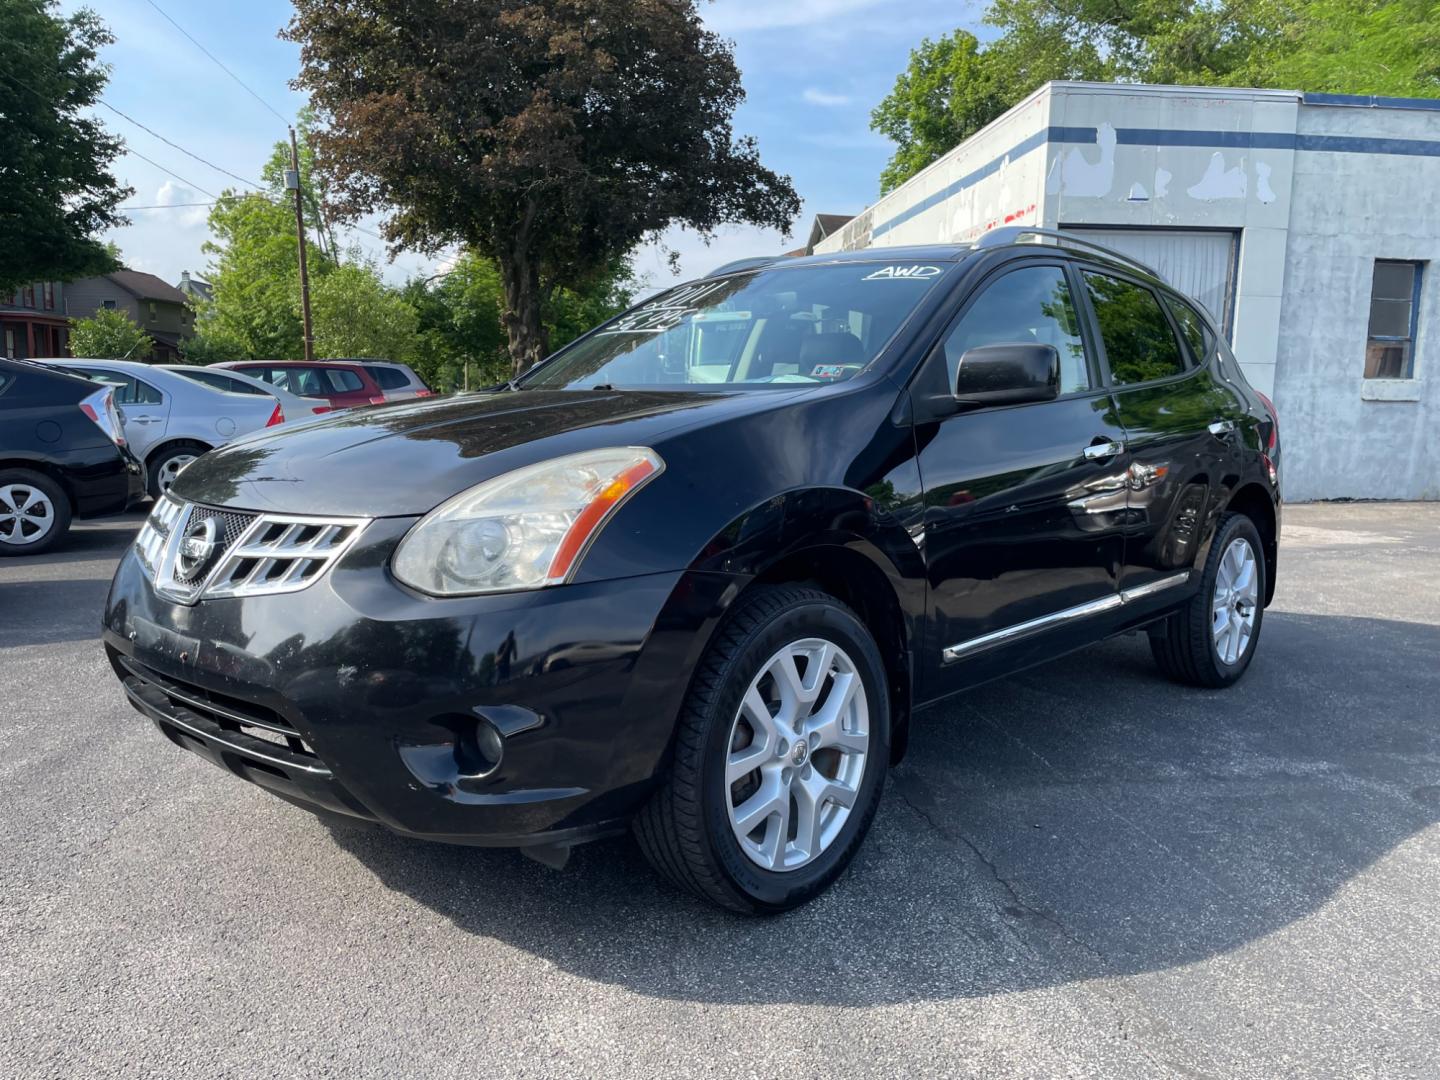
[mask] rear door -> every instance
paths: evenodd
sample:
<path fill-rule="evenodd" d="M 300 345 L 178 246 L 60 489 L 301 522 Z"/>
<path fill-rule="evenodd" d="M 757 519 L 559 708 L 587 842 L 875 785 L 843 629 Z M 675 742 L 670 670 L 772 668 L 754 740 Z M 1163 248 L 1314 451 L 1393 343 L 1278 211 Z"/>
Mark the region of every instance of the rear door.
<path fill-rule="evenodd" d="M 1232 389 L 1217 377 L 1196 348 L 1207 351 L 1214 346 L 1194 313 L 1145 281 L 1112 269 L 1086 266 L 1079 272 L 1095 336 L 1099 345 L 1127 447 L 1128 491 L 1123 568 L 1120 577 L 1121 596 L 1128 602 L 1162 607 L 1173 603 L 1190 584 L 1198 549 L 1237 481 L 1241 462 L 1236 416 L 1244 407 Z"/>
<path fill-rule="evenodd" d="M 1089 639 L 1106 613 L 1118 608 L 1117 577 L 1123 553 L 1126 496 L 1122 429 L 1087 342 L 1074 295 L 1076 284 L 1060 258 L 1010 260 L 981 282 L 927 361 L 912 389 L 917 448 L 925 501 L 923 545 L 929 574 L 931 640 L 926 650 L 925 696 L 936 697 Z M 952 392 L 959 359 L 969 348 L 1015 342 L 1054 345 L 1061 357 L 1061 395 L 1054 401 L 959 411 Z"/>

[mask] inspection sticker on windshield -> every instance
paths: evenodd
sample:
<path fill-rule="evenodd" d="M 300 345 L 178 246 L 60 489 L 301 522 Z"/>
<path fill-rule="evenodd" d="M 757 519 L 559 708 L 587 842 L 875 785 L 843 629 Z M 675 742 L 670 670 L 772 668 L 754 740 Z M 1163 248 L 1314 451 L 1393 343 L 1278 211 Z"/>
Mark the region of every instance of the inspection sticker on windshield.
<path fill-rule="evenodd" d="M 887 266 L 866 276 L 863 280 L 867 281 L 878 280 L 929 280 L 940 275 L 942 271 L 941 267 L 930 265 L 910 265 L 908 266 Z"/>

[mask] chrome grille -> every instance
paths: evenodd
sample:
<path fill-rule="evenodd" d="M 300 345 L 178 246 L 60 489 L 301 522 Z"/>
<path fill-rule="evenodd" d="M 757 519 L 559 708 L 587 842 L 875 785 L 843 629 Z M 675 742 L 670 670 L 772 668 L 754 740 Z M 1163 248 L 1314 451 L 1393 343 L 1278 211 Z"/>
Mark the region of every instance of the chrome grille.
<path fill-rule="evenodd" d="M 262 513 L 185 503 L 167 494 L 161 497 L 137 538 L 135 548 L 159 594 L 186 604 L 209 598 L 252 596 L 294 592 L 313 584 L 349 549 L 369 520 Z"/>

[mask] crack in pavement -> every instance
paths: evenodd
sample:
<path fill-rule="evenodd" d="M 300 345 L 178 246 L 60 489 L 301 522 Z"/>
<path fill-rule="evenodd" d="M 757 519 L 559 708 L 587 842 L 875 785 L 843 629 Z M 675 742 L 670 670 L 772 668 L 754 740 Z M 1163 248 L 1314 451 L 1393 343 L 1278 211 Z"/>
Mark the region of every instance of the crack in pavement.
<path fill-rule="evenodd" d="M 1148 1032 L 1154 1041 L 1191 1056 L 1195 1049 L 1190 1040 L 1161 1017 L 1155 1015 L 1100 949 L 1081 938 L 1059 918 L 1036 907 L 1021 896 L 1017 888 L 971 838 L 961 831 L 940 824 L 931 812 L 917 803 L 900 779 L 891 774 L 891 787 L 901 802 L 944 842 L 967 850 L 1011 900 L 1013 911 L 1021 912 L 1050 927 L 1068 944 L 1096 961 L 1102 971 L 1092 975 L 1080 974 L 1077 980 L 1108 1003 L 1116 1014 L 1121 1039 L 1130 1041 L 1126 1028 L 1133 1028 L 1138 1036 Z M 1169 1069 L 1196 1080 L 1211 1080 L 1221 1074 L 1200 1069 L 1186 1060 L 1177 1060 L 1174 1052 L 1164 1050 L 1159 1058 L 1137 1037 L 1135 1044 L 1140 1053 L 1155 1066 Z M 1015 929 L 1013 916 L 993 895 L 989 901 L 999 917 L 1003 928 L 1038 961 L 1044 962 L 1043 958 Z M 1127 1009 L 1121 997 L 1129 1001 L 1134 1009 Z"/>

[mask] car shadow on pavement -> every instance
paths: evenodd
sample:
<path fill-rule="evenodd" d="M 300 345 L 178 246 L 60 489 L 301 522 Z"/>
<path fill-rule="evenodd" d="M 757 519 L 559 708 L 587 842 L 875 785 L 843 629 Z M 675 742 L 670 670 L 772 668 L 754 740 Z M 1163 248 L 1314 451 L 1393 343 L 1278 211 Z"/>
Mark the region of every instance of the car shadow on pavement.
<path fill-rule="evenodd" d="M 893 770 L 874 828 L 853 867 L 829 893 L 797 912 L 769 920 L 727 916 L 659 883 L 628 839 L 580 847 L 563 873 L 549 871 L 515 853 L 421 844 L 377 830 L 331 825 L 334 839 L 385 882 L 473 934 L 497 939 L 583 977 L 666 998 L 729 1003 L 817 1003 L 858 1006 L 983 995 L 1170 968 L 1217 956 L 1293 926 L 1407 838 L 1440 819 L 1440 726 L 1433 723 L 1440 692 L 1440 626 L 1271 611 L 1260 656 L 1245 680 L 1227 692 L 1174 687 L 1154 672 L 1143 637 L 1121 638 L 971 693 L 918 717 L 907 760 Z"/>

